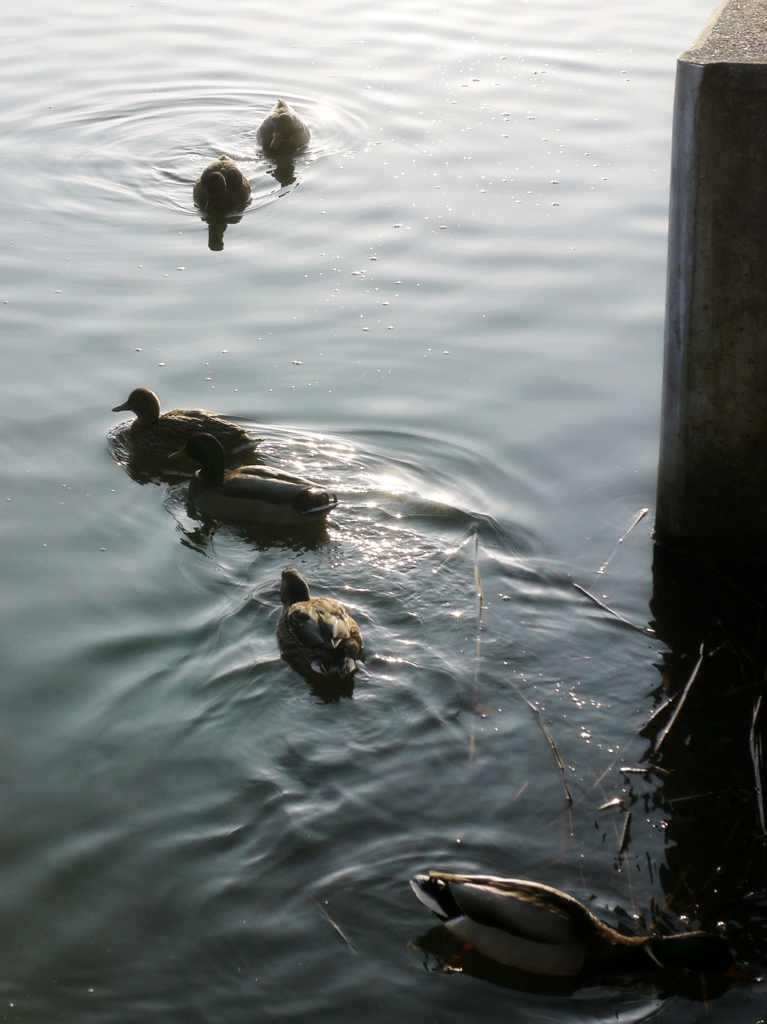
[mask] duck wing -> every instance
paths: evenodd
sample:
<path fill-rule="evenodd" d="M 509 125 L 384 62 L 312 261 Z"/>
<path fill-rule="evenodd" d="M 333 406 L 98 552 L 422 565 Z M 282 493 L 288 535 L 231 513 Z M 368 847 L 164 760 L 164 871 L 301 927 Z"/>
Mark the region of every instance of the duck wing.
<path fill-rule="evenodd" d="M 451 883 L 451 893 L 463 913 L 479 924 L 502 929 L 513 934 L 536 942 L 565 944 L 578 941 L 580 937 L 571 917 L 556 905 L 536 899 L 525 888 L 511 889 L 501 889 L 466 882 L 462 883 Z"/>
<path fill-rule="evenodd" d="M 445 872 L 430 871 L 427 883 L 446 885 L 458 911 L 482 924 L 502 929 L 537 942 L 562 943 L 581 941 L 601 925 L 593 914 L 575 898 L 552 887 L 527 880 L 492 876 L 459 875 Z"/>
<path fill-rule="evenodd" d="M 346 616 L 338 602 L 325 598 L 316 598 L 293 606 L 288 613 L 289 624 L 294 634 L 302 645 L 327 648 L 332 651 L 351 635 Z M 338 614 L 339 608 L 342 614 Z"/>
<path fill-rule="evenodd" d="M 234 454 L 256 446 L 261 439 L 251 437 L 245 429 L 206 410 L 200 409 L 178 409 L 162 415 L 155 423 L 144 426 L 135 421 L 132 430 L 144 447 L 154 448 L 168 455 L 172 454 L 195 434 L 202 431 L 213 435 L 227 451 Z"/>
<path fill-rule="evenodd" d="M 332 599 L 320 598 L 316 607 L 319 630 L 325 644 L 335 649 L 344 641 L 351 638 L 350 621 L 342 605 Z"/>

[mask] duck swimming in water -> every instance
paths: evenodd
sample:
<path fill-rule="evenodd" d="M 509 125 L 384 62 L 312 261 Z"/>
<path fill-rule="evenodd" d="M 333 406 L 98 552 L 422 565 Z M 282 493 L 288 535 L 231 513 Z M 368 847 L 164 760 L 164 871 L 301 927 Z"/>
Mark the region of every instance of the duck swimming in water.
<path fill-rule="evenodd" d="M 206 410 L 198 409 L 178 409 L 162 414 L 158 396 L 148 388 L 140 387 L 133 390 L 126 401 L 111 411 L 132 411 L 137 415 L 130 428 L 130 437 L 137 448 L 151 455 L 168 457 L 175 453 L 194 434 L 204 431 L 214 436 L 230 455 L 253 448 L 261 439 L 252 437 L 242 428 Z"/>
<path fill-rule="evenodd" d="M 222 213 L 242 207 L 251 196 L 251 186 L 235 162 L 226 155 L 222 155 L 206 167 L 193 187 L 193 197 L 195 202 L 203 211 Z"/>
<path fill-rule="evenodd" d="M 574 897 L 544 884 L 519 879 L 478 875 L 468 875 L 433 870 L 414 877 L 410 883 L 417 897 L 436 914 L 451 933 L 489 958 L 506 965 L 541 974 L 576 977 L 582 974 L 606 974 L 648 972 L 662 968 L 683 968 L 699 972 L 724 973 L 733 968 L 733 958 L 727 942 L 720 936 L 704 932 L 691 932 L 668 936 L 639 937 L 622 935 L 601 921 Z"/>
<path fill-rule="evenodd" d="M 264 154 L 275 159 L 290 156 L 296 153 L 308 144 L 310 137 L 309 129 L 296 112 L 286 101 L 280 98 L 258 129 L 258 140 Z"/>
<path fill-rule="evenodd" d="M 173 457 L 187 457 L 198 461 L 201 467 L 191 478 L 188 491 L 190 503 L 202 512 L 214 516 L 227 519 L 283 525 L 306 525 L 324 521 L 329 513 L 338 503 L 336 496 L 318 487 L 310 481 L 270 467 L 247 465 L 225 472 L 225 453 L 219 441 L 209 433 L 195 433 Z"/>
<path fill-rule="evenodd" d="M 330 597 L 312 597 L 307 582 L 295 568 L 287 568 L 282 573 L 280 591 L 283 608 L 276 630 L 279 643 L 285 660 L 302 672 L 309 671 L 324 675 L 336 675 L 340 678 L 348 677 L 357 670 L 356 660 L 360 657 L 363 643 L 359 626 L 340 602 Z"/>

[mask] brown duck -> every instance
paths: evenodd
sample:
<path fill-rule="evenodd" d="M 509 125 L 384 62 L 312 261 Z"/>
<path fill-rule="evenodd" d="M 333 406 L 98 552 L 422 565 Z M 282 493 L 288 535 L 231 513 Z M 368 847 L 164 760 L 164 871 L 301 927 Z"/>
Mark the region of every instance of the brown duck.
<path fill-rule="evenodd" d="M 330 597 L 312 597 L 307 582 L 295 568 L 287 568 L 282 573 L 280 592 L 283 608 L 276 630 L 278 641 L 284 657 L 295 669 L 344 678 L 354 673 L 357 667 L 356 662 L 362 653 L 363 640 L 358 624 L 338 601 Z"/>
<path fill-rule="evenodd" d="M 113 408 L 113 412 L 132 411 L 137 415 L 130 428 L 130 437 L 137 448 L 153 455 L 165 457 L 171 456 L 195 434 L 204 431 L 214 436 L 230 455 L 253 448 L 261 439 L 252 437 L 242 428 L 206 410 L 198 409 L 178 409 L 162 414 L 158 396 L 148 388 L 140 387 L 133 390 L 125 402 Z"/>
<path fill-rule="evenodd" d="M 268 156 L 277 159 L 295 154 L 309 143 L 310 135 L 309 129 L 296 112 L 286 101 L 280 98 L 258 129 L 258 140 L 263 152 Z"/>
<path fill-rule="evenodd" d="M 193 187 L 193 197 L 195 202 L 203 211 L 222 213 L 240 208 L 246 204 L 251 194 L 251 186 L 235 162 L 225 155 L 221 155 L 218 159 L 209 164 Z"/>

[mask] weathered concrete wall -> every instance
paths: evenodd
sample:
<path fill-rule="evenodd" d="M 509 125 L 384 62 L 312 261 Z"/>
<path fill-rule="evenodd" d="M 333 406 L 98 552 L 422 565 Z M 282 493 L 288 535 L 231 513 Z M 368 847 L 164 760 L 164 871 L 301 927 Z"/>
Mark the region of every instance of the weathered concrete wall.
<path fill-rule="evenodd" d="M 663 404 L 656 527 L 659 542 L 716 555 L 767 560 L 767 0 L 729 0 L 717 8 L 691 50 L 678 58 L 673 133 Z"/>

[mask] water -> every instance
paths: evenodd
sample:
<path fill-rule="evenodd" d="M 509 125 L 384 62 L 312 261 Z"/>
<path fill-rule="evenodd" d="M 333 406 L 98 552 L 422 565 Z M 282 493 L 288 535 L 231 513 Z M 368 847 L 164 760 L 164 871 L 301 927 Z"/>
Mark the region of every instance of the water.
<path fill-rule="evenodd" d="M 673 779 L 618 771 L 648 765 L 647 724 L 666 664 L 689 676 L 696 647 L 672 651 L 650 633 L 653 505 L 657 459 L 670 123 L 675 53 L 688 47 L 709 12 L 707 3 L 439 3 L 364 8 L 341 2 L 279 8 L 223 2 L 45 5 L 4 18 L 2 113 L 2 537 L 4 554 L 0 934 L 3 1019 L 28 1021 L 489 1020 L 753 1021 L 765 1013 L 764 987 L 698 982 L 633 980 L 566 993 L 470 962 L 463 977 L 439 974 L 440 938 L 406 881 L 432 865 L 531 876 L 574 892 L 612 922 L 713 925 L 727 917 L 739 958 L 759 965 L 766 913 L 753 876 L 761 863 L 747 766 L 735 782 L 748 820 L 722 862 L 708 844 L 731 827 L 716 821 L 701 840 L 683 751 L 670 744 L 663 764 L 682 767 Z M 117 405 L 139 384 L 156 389 L 164 405 L 211 407 L 264 437 L 262 460 L 310 475 L 343 499 L 324 536 L 297 536 L 195 520 L 178 471 L 141 472 L 128 458 Z M 368 653 L 352 687 L 308 684 L 280 660 L 274 636 L 280 569 L 295 563 L 319 593 L 336 593 L 361 623 Z M 278 183 L 255 147 L 258 122 L 281 94 L 309 120 L 314 139 L 292 182 Z M 216 235 L 193 208 L 192 182 L 220 151 L 236 158 L 253 186 L 253 203 Z M 565 762 L 571 811 L 546 738 L 523 696 L 537 707 Z M 572 586 L 575 580 L 640 628 L 617 621 Z M 625 808 L 598 809 L 620 795 L 633 818 L 622 853 Z M 640 509 L 651 508 L 596 576 Z"/>

